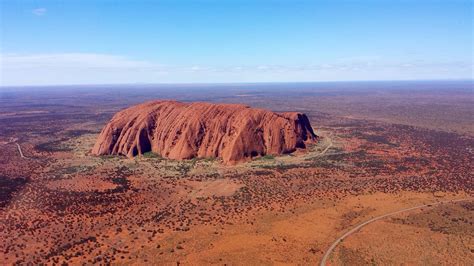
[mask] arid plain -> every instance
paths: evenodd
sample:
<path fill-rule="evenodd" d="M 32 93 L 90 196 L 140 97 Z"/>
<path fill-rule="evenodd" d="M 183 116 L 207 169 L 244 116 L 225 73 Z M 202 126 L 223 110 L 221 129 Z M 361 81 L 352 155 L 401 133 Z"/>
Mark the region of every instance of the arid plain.
<path fill-rule="evenodd" d="M 380 215 L 421 205 L 428 206 L 393 215 L 366 225 L 339 243 L 328 258 L 328 264 L 417 264 L 474 265 L 474 209 L 473 194 L 474 104 L 472 82 L 441 82 L 386 82 L 206 85 L 73 86 L 69 87 L 4 88 L 0 93 L 0 256 L 3 263 L 134 264 L 229 264 L 233 265 L 318 264 L 331 244 L 355 226 Z M 188 102 L 238 103 L 279 112 L 295 111 L 305 113 L 319 138 L 308 150 L 287 155 L 258 157 L 249 162 L 226 166 L 217 159 L 168 160 L 150 152 L 132 159 L 116 156 L 95 156 L 90 153 L 101 130 L 115 113 L 129 106 L 154 99 L 171 99 Z"/>

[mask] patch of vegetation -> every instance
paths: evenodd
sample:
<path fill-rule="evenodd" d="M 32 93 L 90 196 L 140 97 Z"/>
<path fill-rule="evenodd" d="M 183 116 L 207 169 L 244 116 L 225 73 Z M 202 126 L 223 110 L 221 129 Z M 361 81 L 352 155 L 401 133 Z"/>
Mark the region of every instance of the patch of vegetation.
<path fill-rule="evenodd" d="M 409 170 L 411 170 L 407 167 L 402 165 L 398 165 L 395 170 L 396 173 L 400 173 L 405 172 Z"/>
<path fill-rule="evenodd" d="M 194 164 L 195 163 L 190 164 L 185 162 L 179 162 L 177 166 L 176 165 L 175 170 L 179 172 L 181 176 L 187 176 L 188 174 L 191 170 Z"/>
<path fill-rule="evenodd" d="M 29 178 L 9 178 L 4 176 L 0 176 L 0 208 L 7 206 L 11 199 L 14 193 L 18 191 L 24 187 L 29 181 Z"/>
<path fill-rule="evenodd" d="M 267 176 L 272 174 L 272 172 L 267 170 L 259 170 L 251 172 L 255 175 L 260 176 Z"/>
<path fill-rule="evenodd" d="M 111 175 L 111 179 L 109 180 L 116 185 L 118 185 L 113 189 L 109 190 L 109 192 L 114 193 L 119 193 L 124 192 L 130 189 L 131 185 L 129 180 L 126 178 L 129 177 L 132 173 L 132 171 L 128 168 L 124 166 L 122 166 L 115 169 L 115 170 Z"/>
<path fill-rule="evenodd" d="M 353 163 L 358 167 L 361 168 L 384 168 L 385 164 L 386 163 L 382 160 L 373 159 L 375 160 L 362 161 Z"/>
<path fill-rule="evenodd" d="M 261 160 L 271 160 L 275 159 L 275 156 L 273 155 L 268 154 L 266 155 L 265 155 L 259 158 Z"/>
<path fill-rule="evenodd" d="M 171 213 L 167 210 L 162 210 L 164 211 L 160 211 L 153 215 L 152 218 L 153 221 L 159 223 L 161 222 L 168 217 Z"/>
<path fill-rule="evenodd" d="M 355 136 L 362 139 L 365 139 L 366 141 L 378 144 L 383 144 L 391 146 L 399 146 L 396 144 L 391 142 L 386 136 L 381 135 L 377 135 L 367 134 L 358 132 L 353 134 Z"/>
<path fill-rule="evenodd" d="M 312 161 L 319 162 L 325 160 L 330 161 L 334 161 L 339 162 L 347 160 L 358 160 L 367 158 L 368 156 L 367 152 L 365 150 L 361 150 L 356 152 L 338 153 L 332 154 L 327 154 L 323 156 L 318 156 L 305 159 L 305 161 Z M 338 152 L 340 151 L 338 150 L 333 150 Z"/>
<path fill-rule="evenodd" d="M 443 206 L 443 204 L 432 209 L 428 209 L 422 212 L 411 214 L 403 218 L 391 218 L 390 222 L 401 224 L 414 226 L 422 228 L 428 228 L 434 232 L 439 232 L 444 234 L 465 235 L 472 235 L 474 224 L 473 225 L 474 215 L 471 209 L 474 209 L 474 203 L 470 202 L 466 202 Z"/>
<path fill-rule="evenodd" d="M 116 156 L 114 155 L 102 155 L 98 158 L 100 158 L 104 160 L 108 160 L 116 158 Z"/>
<path fill-rule="evenodd" d="M 158 154 L 154 153 L 150 151 L 150 152 L 143 153 L 142 156 L 145 158 L 164 159 Z"/>
<path fill-rule="evenodd" d="M 130 187 L 130 182 L 126 177 L 120 176 L 122 177 L 116 177 L 112 178 L 112 182 L 118 186 L 116 188 L 111 191 L 114 192 L 123 192 L 127 191 Z"/>
<path fill-rule="evenodd" d="M 63 174 L 72 174 L 81 172 L 85 172 L 90 170 L 94 167 L 86 166 L 71 166 L 64 168 L 60 169 L 60 172 Z"/>
<path fill-rule="evenodd" d="M 367 265 L 369 264 L 364 258 L 358 251 L 341 246 L 339 250 L 339 256 L 342 265 Z"/>
<path fill-rule="evenodd" d="M 84 244 L 88 242 L 97 242 L 97 240 L 95 236 L 90 236 L 92 237 L 83 238 L 78 240 L 71 243 L 68 243 L 52 251 L 45 256 L 46 259 L 60 255 L 66 251 L 78 245 L 80 245 Z"/>
<path fill-rule="evenodd" d="M 90 130 L 68 130 L 70 131 L 66 131 L 66 135 L 69 137 L 79 137 L 86 134 L 93 134 L 98 133 Z"/>
<path fill-rule="evenodd" d="M 63 140 L 56 140 L 58 141 L 53 141 L 39 144 L 34 146 L 35 150 L 36 150 L 40 152 L 65 152 L 72 151 L 72 149 L 61 144 Z"/>
<path fill-rule="evenodd" d="M 306 160 L 311 162 L 310 163 L 306 165 L 309 167 L 324 168 L 335 168 L 335 164 L 334 161 L 321 158 L 310 158 Z"/>
<path fill-rule="evenodd" d="M 283 171 L 296 168 L 301 168 L 302 166 L 303 165 L 295 164 L 285 164 L 280 162 L 280 163 L 268 165 L 263 165 L 258 167 L 260 168 L 267 169 L 273 169 L 279 171 Z"/>
<path fill-rule="evenodd" d="M 217 172 L 207 172 L 206 174 L 202 176 L 198 176 L 199 182 L 200 181 L 202 180 L 200 179 L 199 178 L 205 177 L 203 178 L 210 179 L 214 179 L 221 178 L 221 175 Z M 195 177 L 194 175 L 193 177 Z"/>
<path fill-rule="evenodd" d="M 201 158 L 195 157 L 189 160 L 185 160 L 182 162 L 187 162 L 191 164 L 191 168 L 193 168 L 196 164 L 196 163 L 200 162 L 202 163 L 213 162 L 217 160 L 217 158 L 213 157 L 207 157 Z"/>
<path fill-rule="evenodd" d="M 215 157 L 208 157 L 204 158 L 200 158 L 199 160 L 203 162 L 213 162 L 217 160 L 217 158 Z"/>

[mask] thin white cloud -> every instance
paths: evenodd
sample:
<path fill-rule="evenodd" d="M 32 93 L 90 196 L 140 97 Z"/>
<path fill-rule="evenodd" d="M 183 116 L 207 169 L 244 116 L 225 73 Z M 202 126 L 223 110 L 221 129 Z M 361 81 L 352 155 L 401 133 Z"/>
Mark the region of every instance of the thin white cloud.
<path fill-rule="evenodd" d="M 37 8 L 32 10 L 32 13 L 37 16 L 42 16 L 46 14 L 47 10 L 46 8 L 40 7 L 42 8 Z"/>
<path fill-rule="evenodd" d="M 134 59 L 126 56 L 105 54 L 89 53 L 64 53 L 42 54 L 0 54 L 0 86 L 11 85 L 32 85 L 55 84 L 80 84 L 84 83 L 88 84 L 101 83 L 122 83 L 147 81 L 156 82 L 164 76 L 168 75 L 169 71 L 173 69 L 164 66 L 153 62 Z"/>
<path fill-rule="evenodd" d="M 56 68 L 60 69 L 65 68 L 93 68 L 116 69 L 129 69 L 162 68 L 163 66 L 146 61 L 132 59 L 124 56 L 92 53 L 60 53 L 56 54 L 10 54 L 0 55 L 0 61 L 2 65 L 2 68 L 13 69 L 36 68 Z"/>

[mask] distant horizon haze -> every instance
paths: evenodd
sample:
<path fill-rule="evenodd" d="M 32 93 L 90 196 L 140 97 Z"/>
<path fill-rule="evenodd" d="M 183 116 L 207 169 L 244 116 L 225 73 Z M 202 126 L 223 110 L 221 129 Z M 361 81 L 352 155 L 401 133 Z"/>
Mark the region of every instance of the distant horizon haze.
<path fill-rule="evenodd" d="M 268 85 L 271 85 L 273 89 L 284 88 L 292 88 L 299 89 L 303 88 L 326 89 L 338 88 L 343 85 L 350 89 L 361 88 L 373 88 L 373 86 L 382 89 L 387 88 L 384 86 L 394 87 L 403 86 L 407 89 L 414 88 L 410 86 L 411 84 L 448 86 L 449 85 L 459 85 L 465 89 L 474 89 L 474 79 L 452 79 L 424 80 L 420 79 L 418 80 L 361 80 L 327 81 L 276 82 L 226 82 L 214 83 L 210 82 L 206 83 L 142 83 L 108 83 L 86 84 L 59 84 L 37 85 L 0 85 L 0 90 L 10 89 L 59 88 L 68 88 L 72 87 L 81 88 L 104 88 L 108 89 L 117 88 L 127 88 L 131 87 L 147 89 L 152 88 L 163 89 L 167 88 L 186 89 L 196 89 L 203 88 L 208 89 L 217 88 L 221 89 L 230 88 L 239 88 L 244 89 L 253 88 L 257 88 Z"/>

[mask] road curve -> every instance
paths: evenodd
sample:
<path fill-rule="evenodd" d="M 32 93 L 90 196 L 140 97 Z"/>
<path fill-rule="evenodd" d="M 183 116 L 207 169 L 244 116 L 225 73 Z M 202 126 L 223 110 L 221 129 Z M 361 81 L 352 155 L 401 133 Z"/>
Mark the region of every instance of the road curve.
<path fill-rule="evenodd" d="M 333 145 L 332 139 L 328 137 L 326 137 L 329 141 L 329 143 L 323 151 L 318 154 L 315 155 L 315 157 L 319 157 L 324 155 Z"/>
<path fill-rule="evenodd" d="M 333 145 L 332 140 L 330 140 L 330 144 L 317 156 L 321 156 L 325 154 Z"/>
<path fill-rule="evenodd" d="M 422 208 L 425 207 L 429 207 L 439 205 L 445 203 L 451 203 L 463 201 L 468 201 L 473 199 L 471 198 L 463 198 L 465 199 L 450 200 L 421 205 L 420 205 L 413 207 L 400 210 L 379 216 L 373 218 L 364 222 L 353 228 L 337 239 L 333 242 L 331 246 L 327 249 L 321 261 L 320 266 L 325 266 L 328 259 L 331 253 L 342 240 L 349 236 L 368 224 L 396 214 Z"/>

